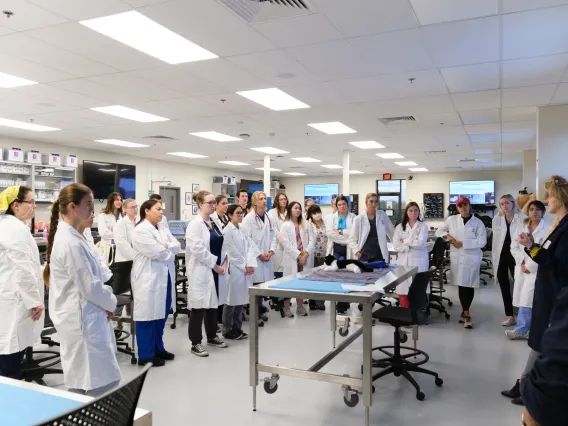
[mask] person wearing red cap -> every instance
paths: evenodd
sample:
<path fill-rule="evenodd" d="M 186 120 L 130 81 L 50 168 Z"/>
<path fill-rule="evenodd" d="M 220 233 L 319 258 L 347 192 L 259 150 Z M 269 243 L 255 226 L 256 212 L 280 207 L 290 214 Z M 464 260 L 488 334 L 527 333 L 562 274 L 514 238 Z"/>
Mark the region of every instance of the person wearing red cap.
<path fill-rule="evenodd" d="M 482 221 L 472 215 L 470 200 L 462 195 L 456 202 L 459 214 L 448 217 L 444 224 L 436 232 L 436 236 L 445 238 L 451 245 L 450 254 L 451 266 L 451 284 L 458 286 L 460 302 L 462 306 L 462 312 L 459 322 L 463 324 L 465 329 L 472 329 L 473 327 L 470 311 L 470 307 L 474 297 L 474 289 L 479 287 L 480 267 L 482 256 L 482 247 L 486 246 L 487 236 L 485 227 Z"/>

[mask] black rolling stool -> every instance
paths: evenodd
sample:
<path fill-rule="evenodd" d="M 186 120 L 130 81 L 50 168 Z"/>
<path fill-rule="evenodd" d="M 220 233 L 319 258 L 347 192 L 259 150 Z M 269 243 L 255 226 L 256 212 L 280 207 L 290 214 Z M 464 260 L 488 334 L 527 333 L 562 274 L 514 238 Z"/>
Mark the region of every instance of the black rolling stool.
<path fill-rule="evenodd" d="M 435 377 L 436 386 L 442 386 L 443 380 L 439 378 L 438 373 L 419 367 L 429 361 L 428 353 L 415 348 L 401 346 L 401 327 L 418 325 L 420 312 L 427 306 L 427 299 L 426 290 L 434 269 L 433 267 L 429 271 L 416 274 L 409 289 L 408 296 L 411 308 L 385 307 L 374 312 L 373 317 L 384 323 L 390 324 L 395 328 L 394 335 L 394 345 L 375 347 L 372 351 L 379 351 L 388 356 L 380 359 L 373 359 L 372 367 L 384 369 L 378 373 L 373 375 L 373 381 L 392 373 L 397 377 L 401 375 L 407 379 L 416 389 L 416 396 L 421 402 L 425 397 L 418 384 L 410 374 L 412 372 L 427 374 Z M 409 360 L 412 358 L 419 360 L 413 361 Z"/>

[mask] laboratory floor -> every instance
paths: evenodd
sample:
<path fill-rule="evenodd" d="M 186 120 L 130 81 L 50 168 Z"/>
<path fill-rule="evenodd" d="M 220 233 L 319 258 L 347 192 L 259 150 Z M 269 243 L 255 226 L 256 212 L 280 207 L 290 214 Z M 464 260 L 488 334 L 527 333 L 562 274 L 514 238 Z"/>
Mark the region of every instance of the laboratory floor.
<path fill-rule="evenodd" d="M 405 380 L 390 375 L 375 382 L 376 389 L 371 410 L 371 424 L 385 426 L 421 425 L 452 426 L 499 426 L 520 424 L 521 409 L 500 395 L 500 391 L 511 386 L 522 370 L 529 350 L 525 341 L 508 341 L 500 324 L 504 318 L 500 290 L 491 284 L 478 290 L 471 310 L 475 330 L 465 330 L 458 322 L 460 310 L 455 287 L 448 286 L 448 294 L 455 304 L 451 309 L 452 318 L 448 321 L 434 312 L 429 325 L 421 327 L 418 347 L 430 354 L 430 361 L 424 367 L 438 372 L 445 382 L 443 388 L 437 388 L 429 376 L 413 374 L 427 396 L 424 402 L 416 401 L 414 388 Z M 252 412 L 252 392 L 249 383 L 249 340 L 229 342 L 229 349 L 210 348 L 210 358 L 201 358 L 191 355 L 187 334 L 187 317 L 179 316 L 177 330 L 170 329 L 171 317 L 165 332 L 166 349 L 176 354 L 176 359 L 163 367 L 150 370 L 138 406 L 153 411 L 153 426 L 191 425 L 278 426 L 300 425 L 353 426 L 365 424 L 362 402 L 353 409 L 345 406 L 340 385 L 281 377 L 277 393 L 270 395 L 258 387 L 258 412 Z M 277 312 L 271 312 L 266 326 L 260 330 L 260 358 L 262 362 L 305 369 L 331 349 L 329 311 L 283 320 Z M 361 337 L 323 369 L 329 373 L 360 375 L 362 343 Z M 384 325 L 374 326 L 373 346 L 392 344 L 392 327 Z M 131 365 L 128 355 L 118 354 L 124 380 L 132 377 L 140 368 Z M 62 376 L 47 378 L 49 386 L 62 387 Z"/>

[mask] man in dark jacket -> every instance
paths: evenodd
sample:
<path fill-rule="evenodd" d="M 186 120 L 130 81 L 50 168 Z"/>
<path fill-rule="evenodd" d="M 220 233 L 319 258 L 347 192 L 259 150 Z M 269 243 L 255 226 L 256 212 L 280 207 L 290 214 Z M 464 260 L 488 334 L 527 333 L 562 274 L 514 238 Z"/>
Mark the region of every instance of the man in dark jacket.
<path fill-rule="evenodd" d="M 568 426 L 568 288 L 564 288 L 557 299 L 551 318 L 550 326 L 545 332 L 541 342 L 542 353 L 535 363 L 531 372 L 522 383 L 522 395 L 526 407 L 523 417 L 525 426 Z"/>

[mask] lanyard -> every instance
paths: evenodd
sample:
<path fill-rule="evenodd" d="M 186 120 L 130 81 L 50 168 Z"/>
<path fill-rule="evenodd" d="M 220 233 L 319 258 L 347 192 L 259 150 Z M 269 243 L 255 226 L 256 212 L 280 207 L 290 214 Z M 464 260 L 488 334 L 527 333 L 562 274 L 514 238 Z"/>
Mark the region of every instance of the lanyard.
<path fill-rule="evenodd" d="M 211 221 L 211 227 L 206 223 L 208 222 L 203 221 L 204 224 L 208 230 L 213 230 L 218 237 L 221 237 L 222 235 L 218 230 L 216 225 L 215 224 L 215 223 L 212 219 Z"/>

